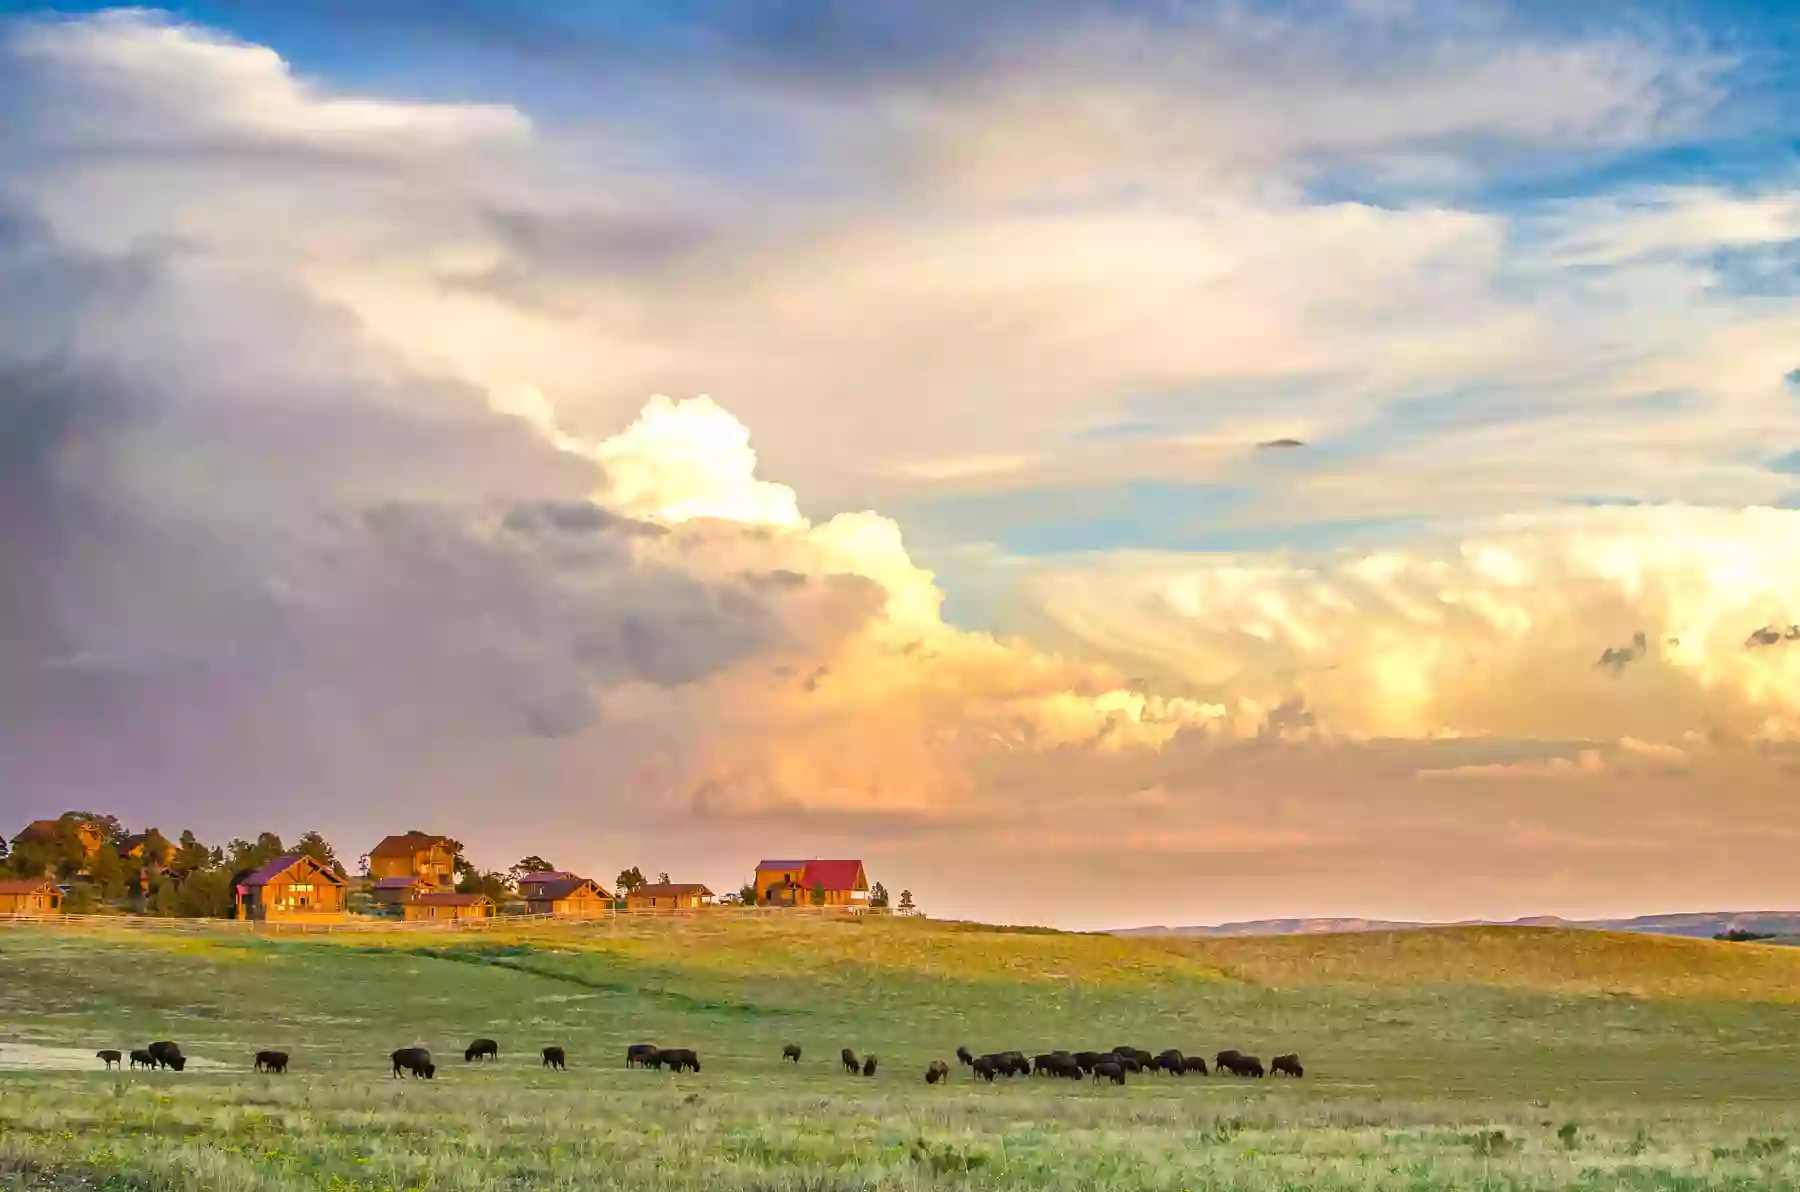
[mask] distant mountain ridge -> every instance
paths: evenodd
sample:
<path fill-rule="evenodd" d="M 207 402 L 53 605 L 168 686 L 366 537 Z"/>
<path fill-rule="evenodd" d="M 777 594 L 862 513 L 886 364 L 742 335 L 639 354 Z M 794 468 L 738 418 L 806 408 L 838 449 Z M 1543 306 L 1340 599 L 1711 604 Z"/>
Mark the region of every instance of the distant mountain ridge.
<path fill-rule="evenodd" d="M 1508 920 L 1466 920 L 1442 923 L 1354 918 L 1282 918 L 1187 926 L 1147 926 L 1112 930 L 1109 935 L 1139 937 L 1230 937 L 1416 930 L 1437 927 L 1478 926 L 1535 926 L 1627 932 L 1705 938 L 1738 930 L 1779 937 L 1800 937 L 1800 911 L 1716 911 L 1651 915 L 1612 919 L 1570 920 L 1555 916 L 1537 916 Z"/>

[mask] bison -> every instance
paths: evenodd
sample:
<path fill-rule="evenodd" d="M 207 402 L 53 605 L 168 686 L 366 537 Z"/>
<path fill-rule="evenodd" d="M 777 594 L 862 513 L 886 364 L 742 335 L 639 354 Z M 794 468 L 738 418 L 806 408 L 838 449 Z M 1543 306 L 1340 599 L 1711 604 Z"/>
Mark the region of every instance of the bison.
<path fill-rule="evenodd" d="M 994 1081 L 1000 1070 L 999 1062 L 993 1057 L 984 1055 L 973 1060 L 970 1065 L 973 1076 L 990 1082 Z"/>
<path fill-rule="evenodd" d="M 872 1077 L 876 1074 L 877 1066 L 877 1057 L 872 1054 L 866 1057 L 862 1067 L 862 1075 L 865 1077 Z"/>
<path fill-rule="evenodd" d="M 949 1067 L 942 1059 L 934 1059 L 927 1069 L 925 1076 L 926 1082 L 932 1086 L 948 1080 L 949 1074 Z"/>
<path fill-rule="evenodd" d="M 956 1050 L 956 1054 L 960 1064 L 963 1066 L 968 1066 L 972 1067 L 974 1063 L 974 1057 L 966 1046 L 959 1046 Z"/>
<path fill-rule="evenodd" d="M 1126 1083 L 1126 1070 L 1122 1063 L 1115 1059 L 1101 1061 L 1094 1066 L 1092 1073 L 1093 1078 L 1096 1083 L 1103 1079 L 1109 1079 L 1116 1085 L 1122 1085 Z"/>
<path fill-rule="evenodd" d="M 548 1046 L 542 1049 L 542 1067 L 561 1071 L 566 1069 L 566 1054 L 564 1048 L 560 1046 Z"/>
<path fill-rule="evenodd" d="M 121 1051 L 114 1049 L 104 1049 L 96 1052 L 96 1057 L 103 1061 L 103 1066 L 109 1069 L 119 1067 L 123 1058 Z"/>
<path fill-rule="evenodd" d="M 1275 1057 L 1271 1062 L 1270 1067 L 1271 1072 L 1278 1075 L 1283 1075 L 1299 1078 L 1304 1077 L 1304 1069 L 1297 1054 L 1291 1053 Z"/>
<path fill-rule="evenodd" d="M 628 1046 L 626 1063 L 628 1068 L 633 1066 L 650 1067 L 655 1063 L 659 1048 L 653 1045 L 640 1043 Z"/>
<path fill-rule="evenodd" d="M 404 1074 L 409 1074 L 414 1078 L 433 1079 L 435 1074 L 435 1065 L 427 1048 L 415 1046 L 398 1049 L 391 1053 L 393 1078 L 399 1078 Z"/>
<path fill-rule="evenodd" d="M 1223 1057 L 1223 1062 L 1218 1062 L 1215 1066 L 1236 1076 L 1245 1077 L 1262 1077 L 1266 1074 L 1262 1064 L 1257 1057 L 1244 1055 L 1240 1053 L 1232 1053 Z"/>
<path fill-rule="evenodd" d="M 1171 1075 L 1183 1075 L 1186 1070 L 1185 1058 L 1182 1052 L 1176 1049 L 1169 1049 L 1154 1058 L 1150 1067 L 1154 1070 L 1158 1070 Z"/>
<path fill-rule="evenodd" d="M 129 1054 L 129 1060 L 131 1068 L 154 1068 L 157 1064 L 155 1057 L 146 1049 L 132 1049 Z"/>
<path fill-rule="evenodd" d="M 800 1046 L 796 1044 L 789 1044 L 783 1047 L 782 1059 L 798 1065 L 801 1059 L 802 1054 L 802 1050 Z"/>
<path fill-rule="evenodd" d="M 498 1059 L 499 1049 L 496 1041 L 488 1038 L 477 1038 L 465 1050 L 465 1062 L 471 1062 L 480 1059 Z"/>
<path fill-rule="evenodd" d="M 996 1058 L 1000 1061 L 1002 1073 L 1009 1076 L 1029 1076 L 1031 1072 L 1031 1063 L 1021 1052 L 1015 1051 L 997 1053 Z"/>
<path fill-rule="evenodd" d="M 1065 1053 L 1052 1053 L 1038 1058 L 1048 1062 L 1037 1068 L 1038 1072 L 1061 1078 L 1080 1079 L 1085 1075 L 1084 1069 L 1073 1057 Z"/>
<path fill-rule="evenodd" d="M 1092 1067 L 1106 1058 L 1106 1053 L 1090 1051 L 1074 1053 L 1073 1060 L 1085 1071 L 1091 1071 Z"/>
<path fill-rule="evenodd" d="M 856 1075 L 860 1070 L 860 1062 L 854 1051 L 848 1047 L 841 1050 L 841 1062 L 847 1074 Z"/>
<path fill-rule="evenodd" d="M 1208 1075 L 1208 1070 L 1206 1062 L 1201 1056 L 1196 1055 L 1184 1056 L 1184 1072 L 1204 1076 Z"/>
<path fill-rule="evenodd" d="M 169 1041 L 158 1041 L 150 1044 L 147 1050 L 157 1066 L 183 1072 L 185 1067 L 186 1059 L 178 1045 Z"/>
<path fill-rule="evenodd" d="M 698 1074 L 702 1069 L 696 1051 L 689 1049 L 675 1049 L 663 1048 L 658 1051 L 656 1060 L 659 1067 L 666 1066 L 672 1073 L 679 1073 L 685 1070 L 690 1070 Z"/>
<path fill-rule="evenodd" d="M 1215 1068 L 1230 1071 L 1233 1063 L 1242 1057 L 1242 1053 L 1234 1048 L 1218 1052 L 1214 1061 Z"/>
<path fill-rule="evenodd" d="M 280 1051 L 264 1050 L 256 1053 L 254 1061 L 254 1069 L 259 1072 L 279 1073 L 285 1074 L 289 1061 L 287 1053 Z"/>

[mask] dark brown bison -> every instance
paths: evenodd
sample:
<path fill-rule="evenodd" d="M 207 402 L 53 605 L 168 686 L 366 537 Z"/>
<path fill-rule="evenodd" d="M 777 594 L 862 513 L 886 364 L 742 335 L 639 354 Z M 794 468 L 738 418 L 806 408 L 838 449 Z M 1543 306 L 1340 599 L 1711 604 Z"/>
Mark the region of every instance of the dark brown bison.
<path fill-rule="evenodd" d="M 1223 1063 L 1219 1063 L 1214 1066 L 1229 1072 L 1233 1075 L 1243 1077 L 1262 1077 L 1266 1074 L 1263 1065 L 1257 1057 L 1237 1053 L 1226 1057 Z"/>
<path fill-rule="evenodd" d="M 1000 1053 L 1000 1057 L 1004 1062 L 1003 1069 L 1008 1076 L 1029 1076 L 1031 1072 L 1031 1063 L 1021 1052 L 1015 1051 Z"/>
<path fill-rule="evenodd" d="M 797 1065 L 801 1061 L 802 1051 L 800 1046 L 796 1044 L 789 1044 L 783 1047 L 782 1057 L 784 1061 L 789 1061 Z"/>
<path fill-rule="evenodd" d="M 856 1075 L 860 1070 L 861 1064 L 855 1052 L 848 1047 L 841 1050 L 841 1062 L 847 1074 Z"/>
<path fill-rule="evenodd" d="M 155 1057 L 146 1049 L 132 1049 L 129 1054 L 129 1060 L 131 1068 L 154 1068 L 157 1064 Z"/>
<path fill-rule="evenodd" d="M 1130 1073 L 1141 1073 L 1143 1066 L 1134 1054 L 1111 1053 L 1111 1060 L 1117 1063 L 1126 1071 Z"/>
<path fill-rule="evenodd" d="M 1052 1076 L 1069 1079 L 1080 1079 L 1086 1074 L 1082 1066 L 1071 1055 L 1059 1053 L 1052 1053 L 1047 1057 L 1049 1064 L 1043 1071 Z"/>
<path fill-rule="evenodd" d="M 186 1059 L 178 1045 L 169 1041 L 158 1041 L 149 1045 L 148 1052 L 159 1067 L 182 1071 L 185 1067 Z"/>
<path fill-rule="evenodd" d="M 1168 1049 L 1154 1058 L 1150 1066 L 1152 1070 L 1160 1071 L 1172 1075 L 1182 1075 L 1186 1072 L 1185 1057 L 1178 1049 Z"/>
<path fill-rule="evenodd" d="M 974 1057 L 966 1046 L 959 1046 L 956 1050 L 956 1055 L 961 1065 L 966 1066 L 973 1066 L 974 1062 Z"/>
<path fill-rule="evenodd" d="M 413 1078 L 433 1079 L 435 1074 L 435 1065 L 427 1048 L 414 1046 L 398 1049 L 391 1053 L 392 1074 L 395 1079 L 409 1073 Z"/>
<path fill-rule="evenodd" d="M 948 1080 L 949 1074 L 948 1065 L 940 1059 L 935 1059 L 927 1068 L 925 1078 L 928 1084 L 935 1085 Z"/>
<path fill-rule="evenodd" d="M 96 1057 L 102 1059 L 104 1067 L 109 1069 L 119 1067 L 123 1058 L 121 1051 L 114 1049 L 104 1049 L 96 1052 Z"/>
<path fill-rule="evenodd" d="M 1232 1063 L 1242 1057 L 1242 1053 L 1234 1048 L 1218 1052 L 1213 1063 L 1216 1068 L 1230 1071 Z"/>
<path fill-rule="evenodd" d="M 542 1067 L 547 1069 L 566 1070 L 566 1056 L 565 1049 L 560 1046 L 548 1046 L 542 1049 Z"/>
<path fill-rule="evenodd" d="M 477 1038 L 465 1050 L 465 1062 L 470 1062 L 479 1059 L 498 1059 L 499 1049 L 496 1041 L 488 1038 Z"/>
<path fill-rule="evenodd" d="M 993 1057 L 984 1055 L 973 1060 L 971 1066 L 973 1076 L 990 1082 L 994 1081 L 1000 1070 L 999 1062 Z"/>
<path fill-rule="evenodd" d="M 654 1063 L 659 1050 L 653 1045 L 640 1043 L 629 1046 L 627 1050 L 627 1066 L 651 1067 Z"/>
<path fill-rule="evenodd" d="M 865 1077 L 872 1077 L 876 1074 L 877 1066 L 877 1057 L 872 1054 L 866 1057 L 862 1067 L 862 1075 Z"/>
<path fill-rule="evenodd" d="M 1206 1062 L 1201 1056 L 1195 1055 L 1184 1056 L 1184 1071 L 1189 1074 L 1208 1075 L 1208 1070 Z"/>
<path fill-rule="evenodd" d="M 1154 1065 L 1155 1057 L 1146 1050 L 1129 1047 L 1115 1048 L 1114 1053 L 1122 1058 L 1134 1060 L 1138 1064 L 1140 1069 L 1149 1069 Z"/>
<path fill-rule="evenodd" d="M 289 1061 L 287 1053 L 281 1051 L 265 1050 L 256 1053 L 254 1063 L 254 1069 L 259 1072 L 279 1073 L 285 1074 Z"/>
<path fill-rule="evenodd" d="M 1297 1054 L 1291 1053 L 1275 1057 L 1271 1062 L 1270 1067 L 1271 1072 L 1278 1075 L 1283 1075 L 1299 1078 L 1304 1077 L 1304 1069 Z"/>
<path fill-rule="evenodd" d="M 1103 1079 L 1111 1080 L 1115 1085 L 1123 1085 L 1126 1081 L 1126 1069 L 1118 1059 L 1114 1058 L 1097 1063 L 1092 1070 L 1092 1076 L 1096 1083 Z"/>
<path fill-rule="evenodd" d="M 1089 1051 L 1074 1053 L 1073 1059 L 1085 1071 L 1091 1071 L 1092 1067 L 1106 1058 L 1108 1053 Z"/>
<path fill-rule="evenodd" d="M 663 1048 L 658 1050 L 656 1061 L 658 1067 L 667 1067 L 670 1072 L 677 1073 L 687 1070 L 697 1073 L 702 1069 L 696 1052 L 692 1049 L 675 1049 Z"/>

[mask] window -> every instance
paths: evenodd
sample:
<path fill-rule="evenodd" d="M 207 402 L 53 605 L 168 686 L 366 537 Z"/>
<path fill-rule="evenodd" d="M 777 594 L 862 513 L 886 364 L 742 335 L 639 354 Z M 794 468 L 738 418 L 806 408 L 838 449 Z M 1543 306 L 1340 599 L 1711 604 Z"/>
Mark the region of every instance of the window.
<path fill-rule="evenodd" d="M 307 883 L 295 883 L 290 885 L 290 890 L 296 894 L 305 893 L 311 893 L 315 888 L 313 884 Z"/>

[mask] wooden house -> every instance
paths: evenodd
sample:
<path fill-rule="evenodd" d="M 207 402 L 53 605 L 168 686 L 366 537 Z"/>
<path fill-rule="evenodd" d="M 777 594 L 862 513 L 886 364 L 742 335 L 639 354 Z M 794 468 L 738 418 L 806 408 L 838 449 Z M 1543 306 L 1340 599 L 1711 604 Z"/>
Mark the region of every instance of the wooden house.
<path fill-rule="evenodd" d="M 755 877 L 758 902 L 765 905 L 788 906 L 813 906 L 815 889 L 823 888 L 826 906 L 867 906 L 869 885 L 863 863 L 856 859 L 813 859 L 805 861 L 780 860 L 759 862 Z"/>
<path fill-rule="evenodd" d="M 403 916 L 407 921 L 481 919 L 490 918 L 495 914 L 495 903 L 486 894 L 469 894 L 449 892 L 429 892 L 417 895 L 403 905 Z"/>
<path fill-rule="evenodd" d="M 247 920 L 280 921 L 329 921 L 343 918 L 345 910 L 346 881 L 330 869 L 305 854 L 287 854 L 276 858 L 238 880 L 235 887 L 237 918 Z"/>
<path fill-rule="evenodd" d="M 521 878 L 518 889 L 526 899 L 530 913 L 575 918 L 604 916 L 613 910 L 613 897 L 593 880 L 573 875 L 566 875 L 560 879 L 531 882 Z M 526 876 L 542 878 L 548 875 L 535 874 Z"/>
<path fill-rule="evenodd" d="M 11 841 L 14 846 L 27 845 L 54 846 L 58 840 L 59 819 L 40 819 L 30 823 Z M 106 844 L 106 837 L 102 829 L 90 821 L 80 820 L 75 823 L 75 833 L 84 851 L 84 859 L 93 857 Z"/>
<path fill-rule="evenodd" d="M 712 891 L 702 884 L 686 883 L 655 883 L 642 886 L 630 892 L 627 897 L 627 905 L 629 910 L 686 910 L 697 909 L 710 903 L 714 896 Z"/>
<path fill-rule="evenodd" d="M 518 878 L 516 885 L 519 896 L 528 902 L 541 899 L 546 891 L 572 880 L 580 880 L 577 874 L 567 871 L 549 870 L 527 872 Z"/>
<path fill-rule="evenodd" d="M 61 912 L 62 895 L 55 883 L 48 878 L 0 879 L 0 914 L 48 914 Z"/>
<path fill-rule="evenodd" d="M 387 878 L 410 877 L 417 878 L 423 886 L 436 891 L 449 891 L 455 884 L 455 855 L 450 838 L 419 832 L 410 832 L 400 835 L 390 835 L 377 844 L 369 853 L 370 877 L 377 882 Z"/>
<path fill-rule="evenodd" d="M 407 875 L 375 879 L 369 887 L 377 904 L 393 907 L 399 907 L 418 895 L 435 891 L 436 887 L 427 883 L 417 875 Z"/>

